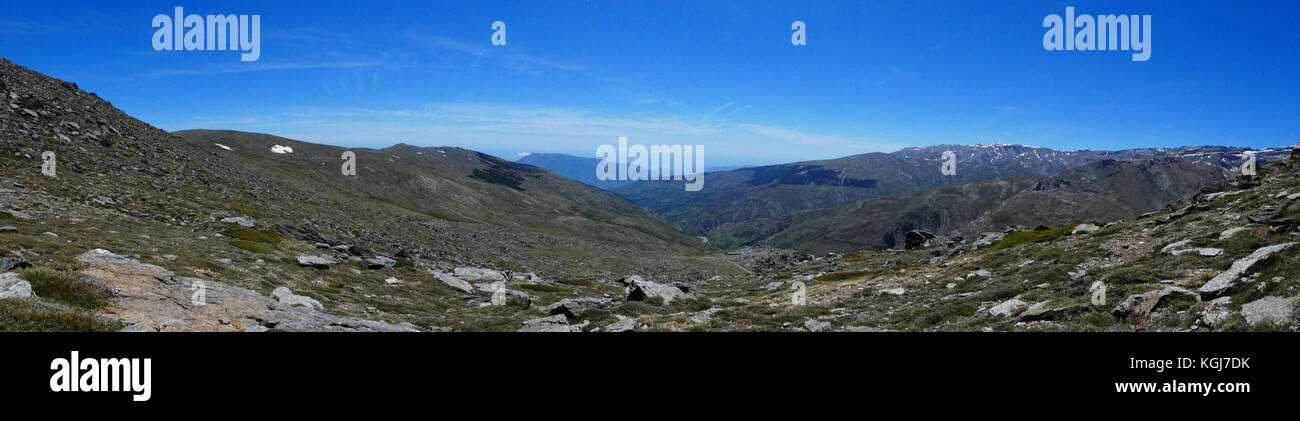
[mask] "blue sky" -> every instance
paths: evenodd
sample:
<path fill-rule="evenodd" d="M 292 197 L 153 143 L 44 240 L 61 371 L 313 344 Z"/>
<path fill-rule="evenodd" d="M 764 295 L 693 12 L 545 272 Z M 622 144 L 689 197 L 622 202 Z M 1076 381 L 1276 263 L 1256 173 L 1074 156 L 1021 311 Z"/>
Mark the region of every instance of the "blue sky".
<path fill-rule="evenodd" d="M 429 146 L 459 146 L 513 159 L 521 152 L 557 152 L 594 157 L 596 146 L 626 135 L 632 143 L 704 144 L 709 165 L 777 163 L 944 143 L 1022 143 L 1061 149 L 1109 149 L 1210 144 L 1271 147 L 1300 143 L 1300 2 L 894 1 L 852 2 L 806 1 L 705 1 L 201 2 L 91 2 L 11 1 L 0 19 L 0 55 L 41 72 L 76 83 L 136 117 L 167 130 L 198 128 L 247 130 L 336 145 L 381 147 L 399 142 Z M 261 60 L 245 63 L 232 51 L 153 51 L 153 16 L 171 13 L 175 5 L 195 14 L 261 14 Z M 1044 16 L 1064 13 L 1068 4 L 1080 14 L 1152 14 L 1152 54 L 1148 62 L 1135 62 L 1123 51 L 1046 51 L 1042 45 Z M 491 46 L 491 21 L 507 22 L 507 46 Z M 791 46 L 791 21 L 807 22 L 807 46 Z"/>

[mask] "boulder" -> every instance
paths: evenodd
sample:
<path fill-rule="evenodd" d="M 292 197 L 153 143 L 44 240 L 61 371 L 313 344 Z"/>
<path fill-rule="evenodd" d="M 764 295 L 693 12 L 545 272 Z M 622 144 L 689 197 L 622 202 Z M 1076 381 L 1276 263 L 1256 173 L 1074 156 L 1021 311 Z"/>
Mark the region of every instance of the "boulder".
<path fill-rule="evenodd" d="M 541 318 L 533 319 L 523 322 L 522 327 L 516 332 L 571 332 L 571 327 L 564 315 L 560 314 Z"/>
<path fill-rule="evenodd" d="M 504 274 L 499 271 L 488 269 L 464 267 L 458 267 L 453 270 L 453 274 L 458 278 L 468 281 L 504 281 L 506 278 Z"/>
<path fill-rule="evenodd" d="M 1218 275 L 1202 286 L 1199 290 L 1202 300 L 1208 300 L 1230 294 L 1239 284 L 1239 278 L 1256 263 L 1267 258 L 1273 253 L 1287 248 L 1295 244 L 1295 242 L 1278 244 L 1259 248 L 1250 255 L 1234 262 L 1228 270 Z"/>
<path fill-rule="evenodd" d="M 476 290 L 473 285 L 467 282 L 449 274 L 439 272 L 435 272 L 435 277 L 443 283 L 459 291 L 466 293 L 472 293 Z"/>
<path fill-rule="evenodd" d="M 309 297 L 293 294 L 288 287 L 281 286 L 272 291 L 271 296 L 277 300 L 281 304 L 287 306 L 299 306 L 309 308 L 316 310 L 324 310 L 323 305 L 318 301 Z"/>
<path fill-rule="evenodd" d="M 30 284 L 26 281 L 19 278 L 19 274 L 15 273 L 0 273 L 0 299 L 28 298 L 35 297 L 35 295 Z"/>
<path fill-rule="evenodd" d="M 613 299 L 593 297 L 585 297 L 587 298 L 569 299 L 564 299 L 555 303 L 543 307 L 542 311 L 548 314 L 553 315 L 561 314 L 575 318 L 579 317 L 586 312 L 590 310 L 605 308 L 613 303 Z"/>
<path fill-rule="evenodd" d="M 907 232 L 905 235 L 905 243 L 904 245 L 905 249 L 910 250 L 925 246 L 927 241 L 936 237 L 934 234 L 924 230 L 913 230 Z"/>
<path fill-rule="evenodd" d="M 0 259 L 0 272 L 5 272 L 16 269 L 28 268 L 32 266 L 24 260 L 16 257 L 4 257 Z"/>
<path fill-rule="evenodd" d="M 1164 288 L 1130 296 L 1119 304 L 1112 311 L 1113 315 L 1120 318 L 1129 317 L 1139 317 L 1147 315 L 1156 308 L 1177 299 L 1184 299 L 1194 301 L 1198 300 L 1197 294 L 1189 290 L 1176 287 L 1164 287 Z"/>
<path fill-rule="evenodd" d="M 1009 317 L 1020 313 L 1028 304 L 1018 297 L 1015 297 L 999 304 L 993 307 L 988 310 L 989 314 L 997 316 Z"/>
<path fill-rule="evenodd" d="M 250 219 L 243 217 L 227 217 L 220 220 L 224 223 L 230 223 L 239 225 L 244 227 L 251 228 L 255 226 L 254 221 Z"/>
<path fill-rule="evenodd" d="M 1094 282 L 1090 287 L 1089 291 L 1090 293 L 1090 301 L 1093 306 L 1105 306 L 1107 301 L 1106 295 L 1108 287 L 1104 282 L 1099 280 Z"/>
<path fill-rule="evenodd" d="M 519 291 L 502 288 L 495 291 L 490 298 L 491 305 L 496 306 L 516 306 L 526 308 L 531 307 L 531 298 L 527 295 Z"/>
<path fill-rule="evenodd" d="M 1300 296 L 1287 298 L 1273 296 L 1269 296 L 1243 305 L 1241 313 L 1249 325 L 1254 326 L 1263 324 L 1278 327 L 1290 325 L 1295 321 L 1293 317 L 1297 300 L 1300 300 Z"/>
<path fill-rule="evenodd" d="M 691 296 L 677 287 L 659 284 L 652 281 L 640 280 L 630 280 L 625 288 L 626 298 L 629 301 L 640 301 L 657 298 L 661 299 L 664 305 L 668 305 L 674 300 L 687 298 L 691 298 Z"/>
<path fill-rule="evenodd" d="M 812 319 L 807 319 L 804 324 L 805 328 L 811 332 L 823 332 L 829 330 L 831 326 L 831 323 L 827 321 L 823 321 Z"/>
<path fill-rule="evenodd" d="M 297 258 L 297 262 L 299 266 L 312 267 L 319 269 L 329 269 L 332 264 L 337 263 L 337 260 L 328 256 L 313 256 L 299 255 Z"/>
<path fill-rule="evenodd" d="M 366 259 L 364 261 L 368 269 L 377 269 L 390 268 L 395 266 L 397 262 L 396 260 L 382 256 L 374 256 Z"/>
<path fill-rule="evenodd" d="M 1072 235 L 1084 234 L 1088 234 L 1096 232 L 1102 229 L 1098 226 L 1093 224 L 1086 223 L 1077 225 L 1071 232 Z"/>
<path fill-rule="evenodd" d="M 1030 306 L 1019 315 L 1020 321 L 1053 320 L 1063 315 L 1075 307 L 1067 304 L 1054 304 L 1050 301 L 1042 301 Z"/>
<path fill-rule="evenodd" d="M 636 326 L 636 319 L 632 318 L 625 318 L 606 326 L 603 330 L 606 332 L 623 332 L 632 331 Z"/>

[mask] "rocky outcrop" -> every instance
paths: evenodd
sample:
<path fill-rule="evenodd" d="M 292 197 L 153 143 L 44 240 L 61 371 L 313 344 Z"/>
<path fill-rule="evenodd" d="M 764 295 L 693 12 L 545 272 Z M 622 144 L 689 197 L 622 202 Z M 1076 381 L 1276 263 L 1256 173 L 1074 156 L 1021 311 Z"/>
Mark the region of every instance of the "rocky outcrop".
<path fill-rule="evenodd" d="M 505 281 L 505 275 L 499 271 L 490 269 L 463 267 L 458 267 L 453 270 L 454 276 L 463 280 L 472 282 L 483 281 Z"/>
<path fill-rule="evenodd" d="M 216 281 L 177 276 L 167 269 L 115 254 L 103 249 L 95 249 L 79 255 L 76 261 L 85 267 L 81 272 L 88 282 L 100 283 L 114 293 L 110 299 L 114 315 L 129 325 L 139 325 L 141 330 L 174 331 L 238 331 L 258 326 L 273 331 L 408 331 L 412 329 L 377 321 L 330 315 L 319 310 L 320 302 L 277 289 L 274 299 L 250 290 Z"/>
<path fill-rule="evenodd" d="M 476 290 L 473 285 L 452 275 L 440 272 L 434 272 L 435 277 L 444 284 L 458 291 L 466 293 L 472 293 Z"/>
<path fill-rule="evenodd" d="M 1241 313 L 1250 326 L 1263 325 L 1270 325 L 1276 327 L 1287 326 L 1294 322 L 1293 315 L 1295 311 L 1296 304 L 1300 297 L 1292 297 L 1288 298 L 1269 296 L 1243 305 Z"/>
<path fill-rule="evenodd" d="M 542 311 L 548 314 L 553 315 L 561 314 L 575 318 L 579 317 L 586 312 L 592 310 L 605 308 L 613 303 L 613 299 L 592 297 L 587 298 L 569 299 L 564 299 L 558 302 L 543 307 Z"/>
<path fill-rule="evenodd" d="M 522 327 L 516 332 L 571 332 L 572 330 L 565 316 L 561 314 L 541 318 L 533 319 L 523 322 Z"/>
<path fill-rule="evenodd" d="M 1120 318 L 1129 317 L 1140 317 L 1149 314 L 1152 310 L 1173 300 L 1179 299 L 1188 300 L 1194 302 L 1198 300 L 1198 296 L 1191 291 L 1176 287 L 1164 287 L 1164 288 L 1139 294 L 1132 295 L 1120 303 L 1112 311 L 1113 315 Z"/>
<path fill-rule="evenodd" d="M 1273 253 L 1288 248 L 1296 243 L 1291 242 L 1273 245 L 1260 248 L 1245 258 L 1235 261 L 1228 270 L 1216 276 L 1199 289 L 1202 300 L 1208 300 L 1230 294 L 1240 283 L 1239 278 L 1256 263 L 1267 258 Z"/>

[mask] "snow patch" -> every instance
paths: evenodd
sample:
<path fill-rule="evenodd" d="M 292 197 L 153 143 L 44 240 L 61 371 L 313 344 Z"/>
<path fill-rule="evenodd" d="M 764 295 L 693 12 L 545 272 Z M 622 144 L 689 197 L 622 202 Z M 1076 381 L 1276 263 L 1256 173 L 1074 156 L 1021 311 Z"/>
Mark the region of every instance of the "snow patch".
<path fill-rule="evenodd" d="M 217 143 L 215 143 L 213 144 L 225 150 L 229 151 L 233 151 L 234 150 L 225 145 Z"/>
<path fill-rule="evenodd" d="M 279 145 L 273 145 L 271 148 L 271 152 L 278 154 L 294 153 L 291 147 Z"/>

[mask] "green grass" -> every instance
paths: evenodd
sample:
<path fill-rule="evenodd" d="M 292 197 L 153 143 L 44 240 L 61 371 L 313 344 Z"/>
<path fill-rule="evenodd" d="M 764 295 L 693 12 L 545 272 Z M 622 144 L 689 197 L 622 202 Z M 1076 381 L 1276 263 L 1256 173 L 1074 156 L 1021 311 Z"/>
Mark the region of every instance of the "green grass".
<path fill-rule="evenodd" d="M 269 251 L 266 247 L 254 242 L 242 240 L 234 240 L 229 243 L 232 246 L 251 252 L 256 253 L 268 253 Z"/>
<path fill-rule="evenodd" d="M 1023 244 L 1036 243 L 1045 241 L 1049 241 L 1062 236 L 1069 235 L 1077 225 L 1069 225 L 1069 226 L 1053 229 L 1034 231 L 1015 231 L 1006 235 L 1003 239 L 990 248 L 996 250 L 1012 247 Z"/>
<path fill-rule="evenodd" d="M 221 234 L 225 236 L 241 240 L 273 244 L 281 242 L 280 237 L 276 233 L 268 231 L 263 231 L 251 228 L 241 227 L 224 230 Z"/>
<path fill-rule="evenodd" d="M 396 260 L 395 267 L 400 268 L 409 267 L 413 267 L 415 266 L 414 262 L 408 259 L 400 258 Z"/>
<path fill-rule="evenodd" d="M 0 220 L 5 220 L 14 219 L 14 216 L 10 213 L 6 211 L 0 211 Z"/>
<path fill-rule="evenodd" d="M 39 297 L 52 300 L 87 309 L 99 309 L 108 306 L 107 298 L 110 293 L 101 287 L 77 279 L 72 275 L 42 270 L 26 270 L 21 273 L 21 278 L 28 281 L 31 285 L 34 293 Z"/>
<path fill-rule="evenodd" d="M 518 286 L 520 288 L 540 292 L 549 292 L 570 293 L 573 291 L 570 289 L 553 286 L 534 284 L 523 284 Z"/>
<path fill-rule="evenodd" d="M 0 300 L 0 331 L 11 332 L 110 332 L 119 330 L 121 326 L 83 311 L 58 311 L 41 308 L 36 300 L 27 299 Z"/>
<path fill-rule="evenodd" d="M 845 271 L 843 272 L 834 272 L 821 275 L 813 279 L 814 281 L 823 282 L 834 282 L 853 278 L 864 275 L 864 272 L 856 271 Z"/>

